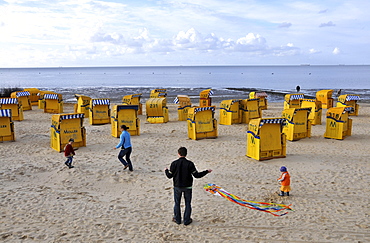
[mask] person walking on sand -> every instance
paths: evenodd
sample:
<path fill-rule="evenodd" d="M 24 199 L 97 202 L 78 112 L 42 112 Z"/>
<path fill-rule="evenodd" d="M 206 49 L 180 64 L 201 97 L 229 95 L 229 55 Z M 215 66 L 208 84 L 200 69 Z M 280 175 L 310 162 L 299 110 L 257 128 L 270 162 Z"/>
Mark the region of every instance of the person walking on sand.
<path fill-rule="evenodd" d="M 75 154 L 72 144 L 73 144 L 74 140 L 73 138 L 70 138 L 68 143 L 65 147 L 64 150 L 64 154 L 67 159 L 67 162 L 66 160 L 65 165 L 67 165 L 70 169 L 75 167 L 73 165 L 72 167 L 73 157 Z"/>
<path fill-rule="evenodd" d="M 193 162 L 186 159 L 187 153 L 187 149 L 184 147 L 180 147 L 178 150 L 179 159 L 176 160 L 171 163 L 170 169 L 166 168 L 164 170 L 166 175 L 169 179 L 173 178 L 174 194 L 174 215 L 172 221 L 178 224 L 181 224 L 181 212 L 180 205 L 182 194 L 184 194 L 185 202 L 184 225 L 188 225 L 192 223 L 191 212 L 192 212 L 191 203 L 192 197 L 192 193 L 193 177 L 200 178 L 212 172 L 210 169 L 198 172 Z"/>
<path fill-rule="evenodd" d="M 301 86 L 297 85 L 296 88 L 297 93 L 299 93 L 301 88 L 299 87 Z"/>
<path fill-rule="evenodd" d="M 290 176 L 288 172 L 286 167 L 284 166 L 283 165 L 280 169 L 281 173 L 282 172 L 281 176 L 276 180 L 281 183 L 281 187 L 280 189 L 281 193 L 278 195 L 283 197 L 285 192 L 288 197 L 291 189 L 290 186 Z"/>
<path fill-rule="evenodd" d="M 125 125 L 121 125 L 120 129 L 121 131 L 120 140 L 119 144 L 113 149 L 117 149 L 119 148 L 121 149 L 119 153 L 118 158 L 123 165 L 124 166 L 124 170 L 128 168 L 129 168 L 130 171 L 133 171 L 133 167 L 131 162 L 130 157 L 132 151 L 132 147 L 131 143 L 130 134 L 127 130 L 130 128 Z M 122 158 L 124 157 L 127 159 L 126 160 Z"/>
<path fill-rule="evenodd" d="M 337 92 L 337 97 L 339 97 L 341 95 L 342 89 L 339 89 Z"/>

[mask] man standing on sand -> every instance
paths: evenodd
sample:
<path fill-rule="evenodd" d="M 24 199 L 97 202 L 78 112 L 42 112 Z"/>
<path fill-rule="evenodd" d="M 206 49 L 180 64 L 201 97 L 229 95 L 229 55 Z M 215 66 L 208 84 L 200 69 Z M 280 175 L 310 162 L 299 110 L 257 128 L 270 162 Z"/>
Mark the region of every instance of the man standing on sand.
<path fill-rule="evenodd" d="M 121 149 L 119 154 L 118 157 L 118 158 L 123 165 L 124 166 L 124 170 L 128 168 L 129 168 L 130 171 L 133 171 L 133 167 L 131 162 L 130 157 L 132 150 L 130 138 L 130 134 L 127 130 L 130 128 L 124 125 L 121 125 L 120 129 L 122 133 L 121 133 L 120 137 L 120 141 L 119 144 L 113 149 L 117 149 L 119 148 Z M 126 161 L 122 158 L 125 157 L 126 157 Z"/>
<path fill-rule="evenodd" d="M 192 209 L 191 206 L 192 192 L 193 176 L 196 178 L 201 178 L 207 174 L 212 172 L 212 170 L 207 170 L 200 172 L 198 172 L 193 162 L 186 159 L 187 153 L 187 149 L 184 147 L 180 147 L 178 150 L 179 159 L 176 160 L 171 163 L 170 169 L 165 168 L 165 173 L 168 178 L 173 178 L 174 192 L 174 199 L 175 203 L 174 208 L 174 215 L 172 221 L 178 224 L 181 224 L 181 212 L 180 205 L 182 194 L 184 194 L 185 202 L 184 225 L 188 225 L 192 223 L 191 214 Z"/>

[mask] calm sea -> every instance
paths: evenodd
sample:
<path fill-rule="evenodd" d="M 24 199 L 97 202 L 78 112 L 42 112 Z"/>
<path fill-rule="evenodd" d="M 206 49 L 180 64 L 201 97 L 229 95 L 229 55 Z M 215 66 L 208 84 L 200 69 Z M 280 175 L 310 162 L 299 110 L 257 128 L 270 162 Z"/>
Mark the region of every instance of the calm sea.
<path fill-rule="evenodd" d="M 301 86 L 301 92 L 308 96 L 314 96 L 317 91 L 323 89 L 332 89 L 336 91 L 342 88 L 342 94 L 349 93 L 360 94 L 362 101 L 370 101 L 370 65 L 338 65 L 334 66 L 314 65 L 297 65 L 293 66 L 162 66 L 118 67 L 36 68 L 0 68 L 0 88 L 18 87 L 27 88 L 31 87 L 63 93 L 66 102 L 74 100 L 74 93 L 83 94 L 95 98 L 110 98 L 119 101 L 124 94 L 143 93 L 143 97 L 149 97 L 150 90 L 156 88 L 167 88 L 169 98 L 181 94 L 185 94 L 191 97 L 199 97 L 199 91 L 211 87 L 214 92 L 214 99 L 219 100 L 237 98 L 246 98 L 250 90 L 261 90 L 269 92 L 269 100 L 274 101 L 283 101 L 283 94 L 295 92 L 296 85 Z"/>

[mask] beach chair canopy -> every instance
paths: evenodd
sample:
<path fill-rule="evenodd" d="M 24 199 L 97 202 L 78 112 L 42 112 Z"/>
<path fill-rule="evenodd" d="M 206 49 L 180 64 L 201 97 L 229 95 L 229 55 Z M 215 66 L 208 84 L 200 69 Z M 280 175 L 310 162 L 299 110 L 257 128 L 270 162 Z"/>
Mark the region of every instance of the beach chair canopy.
<path fill-rule="evenodd" d="M 0 100 L 0 104 L 5 104 L 3 105 L 8 104 L 18 104 L 18 99 L 16 98 L 1 98 Z"/>
<path fill-rule="evenodd" d="M 10 117 L 11 118 L 12 117 L 11 113 L 11 109 L 0 109 L 0 117 Z"/>
<path fill-rule="evenodd" d="M 93 106 L 100 105 L 110 105 L 110 100 L 108 99 L 92 99 L 92 104 Z"/>
<path fill-rule="evenodd" d="M 18 91 L 20 92 L 16 92 L 16 96 L 19 97 L 26 96 L 30 96 L 30 92 L 26 91 Z"/>

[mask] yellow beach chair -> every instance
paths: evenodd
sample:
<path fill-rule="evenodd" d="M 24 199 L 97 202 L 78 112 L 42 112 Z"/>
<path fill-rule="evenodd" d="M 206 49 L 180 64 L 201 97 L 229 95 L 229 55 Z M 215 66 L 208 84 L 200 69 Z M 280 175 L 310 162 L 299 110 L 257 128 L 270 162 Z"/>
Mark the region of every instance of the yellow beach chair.
<path fill-rule="evenodd" d="M 332 99 L 333 90 L 329 89 L 327 90 L 321 90 L 316 92 L 316 99 L 322 103 L 322 108 L 324 109 L 328 109 L 332 107 L 333 107 L 333 97 Z"/>
<path fill-rule="evenodd" d="M 62 95 L 57 93 L 48 93 L 43 95 L 44 105 L 44 113 L 63 113 L 63 105 L 64 107 Z"/>
<path fill-rule="evenodd" d="M 0 109 L 10 109 L 11 111 L 12 116 L 12 120 L 15 120 L 20 121 L 24 120 L 23 112 L 23 108 L 22 107 L 19 103 L 17 98 L 0 98 Z"/>
<path fill-rule="evenodd" d="M 147 121 L 150 123 L 165 123 L 169 121 L 169 116 L 168 111 L 167 102 L 166 98 L 149 98 L 146 102 L 146 107 Z"/>
<path fill-rule="evenodd" d="M 249 123 L 251 119 L 262 118 L 262 112 L 260 104 L 260 99 L 258 98 L 256 99 L 245 99 L 240 101 L 240 107 L 242 115 L 242 121 L 240 122 L 244 123 L 249 124 Z"/>
<path fill-rule="evenodd" d="M 31 102 L 29 96 L 30 98 L 30 92 L 26 91 L 18 91 L 11 93 L 11 98 L 18 98 L 18 101 L 21 105 L 23 109 L 23 111 L 30 110 L 32 110 L 32 107 Z"/>
<path fill-rule="evenodd" d="M 230 100 L 225 100 L 221 102 L 220 107 L 220 122 L 218 122 L 222 125 L 228 125 L 237 124 L 242 122 L 242 114 L 240 108 L 240 100 L 234 99 Z"/>
<path fill-rule="evenodd" d="M 267 110 L 268 108 L 268 103 L 267 98 L 268 96 L 266 92 L 250 92 L 249 95 L 249 99 L 259 99 L 259 106 L 261 109 L 262 110 Z"/>
<path fill-rule="evenodd" d="M 70 138 L 74 139 L 73 147 L 86 147 L 86 131 L 83 125 L 84 118 L 84 114 L 80 113 L 68 113 L 66 114 L 60 114 L 52 115 L 52 120 L 51 118 L 52 124 L 50 130 L 50 147 L 59 152 L 63 151 Z"/>
<path fill-rule="evenodd" d="M 284 109 L 295 108 L 300 108 L 300 104 L 302 99 L 304 99 L 304 95 L 302 94 L 286 94 L 284 100 Z"/>
<path fill-rule="evenodd" d="M 301 107 L 304 108 L 308 108 L 312 109 L 310 110 L 308 119 L 310 120 L 312 125 L 321 125 L 322 123 L 322 106 L 321 101 L 320 101 L 316 99 L 305 99 L 301 100 Z"/>
<path fill-rule="evenodd" d="M 12 113 L 11 109 L 0 109 L 0 142 L 9 141 L 15 141 L 14 124 L 12 120 Z"/>
<path fill-rule="evenodd" d="M 138 113 L 139 106 L 137 105 L 115 105 L 113 108 L 111 119 L 111 133 L 113 137 L 120 137 L 121 133 L 120 129 L 121 125 L 125 125 L 130 128 L 127 130 L 130 134 L 131 135 L 140 135 L 140 119 L 137 117 Z"/>
<path fill-rule="evenodd" d="M 111 122 L 110 109 L 110 99 L 92 99 L 90 100 L 89 117 L 89 121 L 91 125 L 95 125 L 108 124 Z"/>
<path fill-rule="evenodd" d="M 336 103 L 336 107 L 344 107 L 349 106 L 353 108 L 349 113 L 349 116 L 358 116 L 359 112 L 359 104 L 356 103 L 360 100 L 360 96 L 355 94 L 343 94 L 345 95 L 340 95 L 338 98 L 338 102 Z"/>
<path fill-rule="evenodd" d="M 250 120 L 248 125 L 247 138 L 247 147 L 246 156 L 260 161 L 265 160 L 277 158 L 286 158 L 286 135 L 283 133 L 282 128 L 285 122 L 285 118 L 258 118 Z"/>
<path fill-rule="evenodd" d="M 75 104 L 75 110 L 74 108 L 75 113 L 83 113 L 85 118 L 87 118 L 89 117 L 90 109 L 90 105 L 91 97 L 83 95 L 77 94 L 75 94 L 75 98 L 77 99 L 77 104 Z"/>
<path fill-rule="evenodd" d="M 36 88 L 28 88 L 24 89 L 24 91 L 28 91 L 30 94 L 29 98 L 31 103 L 31 105 L 35 106 L 36 105 L 37 107 L 38 103 L 40 90 Z"/>
<path fill-rule="evenodd" d="M 167 97 L 167 90 L 165 89 L 153 89 L 155 90 L 151 90 L 150 97 L 151 98 L 163 98 Z"/>
<path fill-rule="evenodd" d="M 333 107 L 329 109 L 328 109 L 326 117 L 326 130 L 324 134 L 324 138 L 329 138 L 343 140 L 346 136 L 351 136 L 352 130 L 352 120 L 349 116 L 350 112 L 354 111 L 353 110 L 353 107 L 347 106 L 344 106 L 340 107 Z"/>
<path fill-rule="evenodd" d="M 202 107 L 207 107 L 211 106 L 212 100 L 211 96 L 213 95 L 213 91 L 211 89 L 208 89 L 201 91 L 200 94 L 199 106 Z"/>
<path fill-rule="evenodd" d="M 190 98 L 186 95 L 177 95 L 177 96 L 174 101 L 174 103 L 179 105 L 178 108 L 178 120 L 181 121 L 186 121 L 188 117 L 188 111 L 190 107 L 191 109 L 191 102 Z"/>
<path fill-rule="evenodd" d="M 127 95 L 122 98 L 122 103 L 125 105 L 138 105 L 139 109 L 138 111 L 138 115 L 142 115 L 142 104 L 140 102 L 142 95 L 140 92 L 139 94 L 137 94 Z"/>
<path fill-rule="evenodd" d="M 217 138 L 218 134 L 217 120 L 214 117 L 215 110 L 215 106 L 210 106 L 208 107 L 193 107 L 188 110 L 188 117 L 187 121 L 188 129 L 188 138 L 195 140 L 209 138 Z"/>
<path fill-rule="evenodd" d="M 311 137 L 311 121 L 308 119 L 311 108 L 289 108 L 282 111 L 282 117 L 286 119 L 286 123 L 284 124 L 283 131 L 286 135 L 286 139 L 290 141 L 294 141 L 308 137 Z"/>

